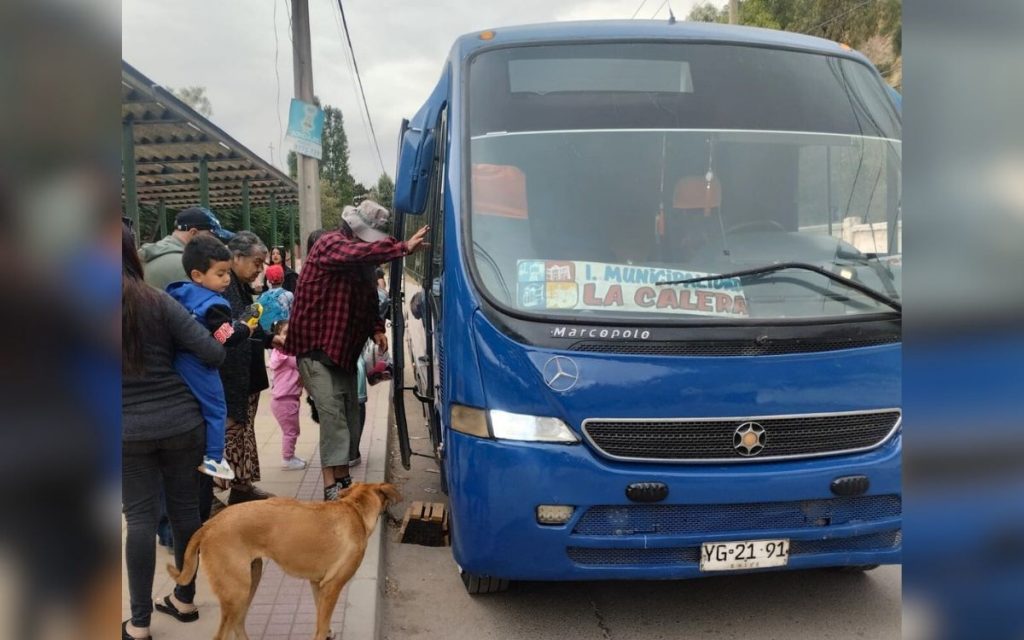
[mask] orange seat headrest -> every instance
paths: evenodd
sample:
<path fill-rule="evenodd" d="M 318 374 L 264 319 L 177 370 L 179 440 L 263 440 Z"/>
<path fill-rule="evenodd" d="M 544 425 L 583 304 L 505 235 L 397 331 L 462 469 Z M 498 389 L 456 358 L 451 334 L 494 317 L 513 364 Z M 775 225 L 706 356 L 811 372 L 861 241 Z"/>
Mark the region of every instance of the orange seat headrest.
<path fill-rule="evenodd" d="M 517 167 L 510 165 L 476 163 L 472 164 L 472 205 L 474 214 L 496 216 L 520 219 L 527 219 L 528 215 L 525 174 Z"/>
<path fill-rule="evenodd" d="M 703 210 L 705 215 L 709 215 L 711 209 L 721 206 L 721 187 L 718 179 L 714 176 L 709 183 L 704 176 L 687 176 L 679 179 L 676 183 L 673 196 L 673 209 Z"/>

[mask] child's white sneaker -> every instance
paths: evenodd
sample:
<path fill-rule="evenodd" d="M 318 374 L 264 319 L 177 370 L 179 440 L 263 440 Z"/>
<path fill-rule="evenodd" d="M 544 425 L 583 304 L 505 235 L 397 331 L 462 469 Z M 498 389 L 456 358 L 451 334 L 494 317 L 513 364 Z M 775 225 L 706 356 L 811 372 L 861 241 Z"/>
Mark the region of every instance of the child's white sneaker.
<path fill-rule="evenodd" d="M 233 480 L 235 476 L 234 472 L 228 464 L 223 458 L 219 461 L 204 456 L 203 464 L 198 468 L 200 472 L 213 477 L 228 480 Z"/>
<path fill-rule="evenodd" d="M 297 457 L 293 457 L 288 459 L 283 459 L 282 464 L 282 468 L 286 470 L 301 470 L 307 468 L 307 462 Z"/>

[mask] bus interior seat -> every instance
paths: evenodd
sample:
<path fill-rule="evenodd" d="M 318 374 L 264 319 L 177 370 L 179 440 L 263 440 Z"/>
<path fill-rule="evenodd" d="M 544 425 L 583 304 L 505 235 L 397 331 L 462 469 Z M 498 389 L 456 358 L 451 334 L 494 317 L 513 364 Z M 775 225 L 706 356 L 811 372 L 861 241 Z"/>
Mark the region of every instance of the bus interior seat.
<path fill-rule="evenodd" d="M 715 210 L 720 208 L 722 195 L 721 184 L 717 177 L 712 176 L 709 182 L 705 176 L 687 176 L 679 179 L 676 183 L 673 195 L 672 209 L 684 213 L 702 212 L 705 217 L 710 217 Z"/>
<path fill-rule="evenodd" d="M 703 253 L 708 249 L 717 249 L 722 243 L 719 237 L 721 235 L 720 224 L 722 189 L 719 179 L 713 175 L 709 181 L 705 175 L 692 175 L 679 178 L 674 185 L 672 201 L 666 217 L 665 226 L 665 235 L 669 248 L 669 252 L 684 263 Z"/>

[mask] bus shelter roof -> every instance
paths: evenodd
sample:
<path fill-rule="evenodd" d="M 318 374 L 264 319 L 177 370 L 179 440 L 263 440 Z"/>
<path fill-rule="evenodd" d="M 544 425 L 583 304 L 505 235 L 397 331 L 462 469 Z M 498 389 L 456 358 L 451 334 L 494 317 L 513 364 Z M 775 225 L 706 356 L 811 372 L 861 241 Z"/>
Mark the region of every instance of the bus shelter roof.
<path fill-rule="evenodd" d="M 180 209 L 201 204 L 202 189 L 200 163 L 206 160 L 208 207 L 240 207 L 243 202 L 243 183 L 248 182 L 250 205 L 257 206 L 269 203 L 272 195 L 278 204 L 296 203 L 298 199 L 297 183 L 291 178 L 236 140 L 162 86 L 155 83 L 128 63 L 122 60 L 122 84 L 121 89 L 122 123 L 131 126 L 133 145 L 135 187 L 139 204 L 153 206 L 162 202 L 170 209 Z M 122 186 L 122 200 L 127 191 Z"/>

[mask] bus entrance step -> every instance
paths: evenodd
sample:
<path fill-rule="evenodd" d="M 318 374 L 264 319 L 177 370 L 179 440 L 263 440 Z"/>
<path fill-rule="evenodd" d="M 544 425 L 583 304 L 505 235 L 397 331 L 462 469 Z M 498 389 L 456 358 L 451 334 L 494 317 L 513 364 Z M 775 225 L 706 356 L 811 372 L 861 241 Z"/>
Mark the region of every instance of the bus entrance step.
<path fill-rule="evenodd" d="M 420 502 L 413 502 L 406 512 L 400 531 L 400 542 L 404 543 L 435 547 L 450 545 L 448 521 L 448 512 L 446 504 L 440 503 Z"/>

